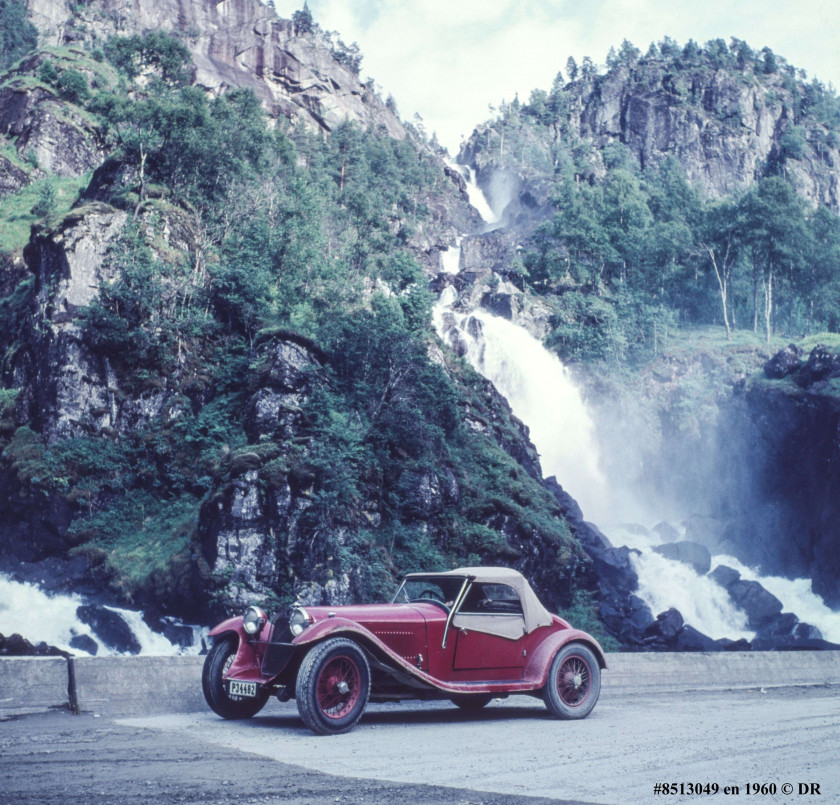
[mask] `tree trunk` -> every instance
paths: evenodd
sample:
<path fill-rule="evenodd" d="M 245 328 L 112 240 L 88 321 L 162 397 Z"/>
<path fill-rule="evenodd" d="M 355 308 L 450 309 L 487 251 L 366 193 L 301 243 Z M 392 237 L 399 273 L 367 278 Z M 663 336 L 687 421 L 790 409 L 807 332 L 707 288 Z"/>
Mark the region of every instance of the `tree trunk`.
<path fill-rule="evenodd" d="M 765 330 L 766 342 L 770 344 L 771 336 L 771 324 L 773 301 L 773 273 L 771 269 L 768 273 L 767 281 L 765 287 Z"/>

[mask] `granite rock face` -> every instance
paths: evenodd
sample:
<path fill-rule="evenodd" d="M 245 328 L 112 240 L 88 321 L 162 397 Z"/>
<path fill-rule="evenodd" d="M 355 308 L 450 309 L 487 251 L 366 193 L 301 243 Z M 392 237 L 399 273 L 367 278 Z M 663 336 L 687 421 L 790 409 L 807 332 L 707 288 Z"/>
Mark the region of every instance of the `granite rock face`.
<path fill-rule="evenodd" d="M 793 93 L 781 74 L 752 80 L 735 70 L 685 66 L 677 72 L 661 62 L 646 62 L 643 69 L 621 65 L 594 79 L 573 81 L 566 85 L 566 130 L 597 149 L 587 178 L 596 179 L 605 173 L 601 149 L 613 143 L 624 144 L 642 169 L 675 157 L 692 183 L 714 198 L 744 191 L 762 176 L 767 164 L 785 157 L 785 169 L 801 195 L 813 205 L 821 203 L 836 211 L 840 208 L 840 152 L 836 146 L 822 145 L 826 127 L 815 121 L 805 133 L 808 142 L 794 159 L 784 148 L 783 137 L 798 123 L 789 112 L 795 105 Z M 478 168 L 479 184 L 491 194 L 501 175 L 511 191 L 506 218 L 520 226 L 531 227 L 549 208 L 550 177 L 539 168 L 498 163 L 500 134 L 490 123 L 478 127 L 463 145 L 457 161 Z M 526 127 L 518 134 L 531 154 L 532 164 L 553 165 L 553 149 L 561 135 L 557 129 L 548 126 Z"/>
<path fill-rule="evenodd" d="M 133 0 L 128 4 L 114 0 L 95 0 L 82 4 L 59 0 L 29 0 L 29 15 L 47 45 L 102 42 L 110 36 L 163 30 L 180 34 L 193 57 L 196 84 L 218 94 L 232 87 L 251 89 L 275 118 L 281 115 L 315 129 L 329 131 L 346 119 L 373 129 L 382 126 L 389 136 L 401 138 L 406 134 L 400 122 L 377 96 L 370 85 L 362 83 L 352 68 L 335 59 L 334 47 L 322 33 L 298 33 L 290 20 L 281 19 L 266 5 L 256 0 Z"/>

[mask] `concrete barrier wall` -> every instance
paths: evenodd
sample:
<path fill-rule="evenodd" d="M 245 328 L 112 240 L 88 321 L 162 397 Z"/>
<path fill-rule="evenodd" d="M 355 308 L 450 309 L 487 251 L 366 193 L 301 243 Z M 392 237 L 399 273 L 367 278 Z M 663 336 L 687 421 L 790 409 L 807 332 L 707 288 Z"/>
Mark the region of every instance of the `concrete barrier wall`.
<path fill-rule="evenodd" d="M 204 657 L 196 656 L 156 657 L 150 656 L 119 656 L 102 658 L 90 657 L 74 659 L 77 703 L 79 709 L 115 716 L 163 712 L 193 712 L 206 708 L 201 686 L 201 675 Z"/>
<path fill-rule="evenodd" d="M 69 702 L 67 661 L 61 657 L 1 657 L 0 662 L 0 716 L 11 716 L 44 711 L 54 707 L 67 706 Z"/>
<path fill-rule="evenodd" d="M 650 692 L 727 689 L 811 685 L 840 685 L 840 651 L 789 651 L 783 652 L 646 653 L 613 653 L 607 655 L 608 670 L 602 675 L 602 692 L 607 693 L 639 693 Z"/>
<path fill-rule="evenodd" d="M 201 689 L 202 656 L 163 657 L 137 657 L 83 657 L 67 661 L 61 658 L 0 657 L 0 717 L 43 711 L 56 707 L 78 706 L 79 710 L 113 716 L 202 711 L 206 708 Z M 602 678 L 602 696 L 671 692 L 807 685 L 840 685 L 840 652 L 720 652 L 716 653 L 615 653 L 607 655 L 608 667 Z"/>

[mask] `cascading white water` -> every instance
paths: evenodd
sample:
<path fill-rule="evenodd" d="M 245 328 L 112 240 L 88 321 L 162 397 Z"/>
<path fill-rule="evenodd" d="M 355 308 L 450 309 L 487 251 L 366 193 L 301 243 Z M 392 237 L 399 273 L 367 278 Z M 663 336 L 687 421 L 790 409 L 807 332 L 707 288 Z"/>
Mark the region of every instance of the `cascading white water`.
<path fill-rule="evenodd" d="M 18 634 L 33 643 L 43 642 L 75 654 L 86 653 L 70 646 L 72 637 L 85 635 L 93 638 L 98 645 L 97 656 L 109 656 L 119 653 L 109 647 L 92 631 L 91 627 L 78 619 L 76 612 L 78 607 L 85 603 L 81 596 L 74 594 L 47 594 L 34 584 L 15 581 L 0 573 L 0 634 L 7 636 Z M 193 644 L 186 648 L 173 644 L 164 636 L 151 630 L 143 619 L 141 612 L 112 607 L 105 607 L 123 618 L 140 645 L 142 655 L 198 654 L 201 649 L 201 630 L 193 626 Z"/>
<path fill-rule="evenodd" d="M 593 425 L 580 394 L 562 363 L 522 327 L 483 311 L 456 317 L 467 359 L 478 371 L 490 380 L 507 400 L 514 414 L 529 427 L 531 439 L 539 451 L 544 476 L 554 475 L 587 512 L 595 511 L 607 494 L 607 485 L 598 467 L 597 452 L 593 436 Z M 470 319 L 481 324 L 479 328 L 470 325 Z"/>
<path fill-rule="evenodd" d="M 501 211 L 497 212 L 492 208 L 485 195 L 475 180 L 473 172 L 471 168 L 447 160 L 446 164 L 454 170 L 461 174 L 465 178 L 467 192 L 470 203 L 477 211 L 489 229 L 500 222 L 501 218 Z"/>
<path fill-rule="evenodd" d="M 455 240 L 454 245 L 449 247 L 446 251 L 440 253 L 441 266 L 444 272 L 448 274 L 455 275 L 459 273 L 460 268 L 461 246 L 461 239 L 460 237 Z"/>
<path fill-rule="evenodd" d="M 532 441 L 540 453 L 543 474 L 556 476 L 559 483 L 579 502 L 586 518 L 597 522 L 613 543 L 637 549 L 631 558 L 639 578 L 638 596 L 657 614 L 672 607 L 679 610 L 687 623 L 712 638 L 751 639 L 755 634 L 747 629 L 747 615 L 734 604 L 727 592 L 708 576 L 698 575 L 690 565 L 663 557 L 651 550 L 660 541 L 649 532 L 607 525 L 619 522 L 637 522 L 650 516 L 645 506 L 614 491 L 621 485 L 607 480 L 598 467 L 598 445 L 591 418 L 581 395 L 563 364 L 524 328 L 483 311 L 459 312 L 455 308 L 459 297 L 454 287 L 445 287 L 434 310 L 433 322 L 441 338 L 464 354 L 473 367 L 491 381 L 507 399 L 515 415 L 528 426 Z M 757 580 L 803 621 L 818 627 L 828 641 L 840 642 L 840 615 L 831 611 L 810 589 L 810 581 L 762 577 L 730 556 L 715 556 L 712 565 L 725 564 L 739 571 L 745 580 Z M 486 220 L 489 207 L 479 187 L 473 188 L 479 197 L 474 205 Z M 445 265 L 446 273 L 457 273 L 454 253 Z"/>

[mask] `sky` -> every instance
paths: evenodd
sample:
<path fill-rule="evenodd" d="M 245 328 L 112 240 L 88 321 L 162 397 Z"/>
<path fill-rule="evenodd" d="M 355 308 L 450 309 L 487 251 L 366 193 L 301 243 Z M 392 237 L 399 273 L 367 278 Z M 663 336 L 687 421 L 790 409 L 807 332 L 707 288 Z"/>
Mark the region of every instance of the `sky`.
<path fill-rule="evenodd" d="M 533 89 L 549 90 L 557 71 L 563 71 L 570 55 L 580 64 L 585 55 L 602 65 L 611 46 L 619 48 L 625 37 L 644 52 L 650 43 L 670 36 L 681 45 L 691 38 L 702 44 L 711 39 L 738 37 L 758 51 L 765 46 L 825 84 L 840 88 L 840 3 L 833 0 L 568 0 L 308 0 L 313 17 L 324 29 L 337 31 L 344 43 L 359 42 L 363 56 L 362 77 L 374 79 L 383 96 L 393 95 L 401 117 L 410 121 L 419 113 L 428 134 L 435 133 L 454 156 L 460 144 L 478 124 L 492 116 L 490 107 L 518 96 L 525 102 Z M 303 6 L 303 0 L 274 0 L 278 13 L 285 18 Z"/>

